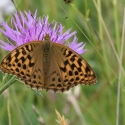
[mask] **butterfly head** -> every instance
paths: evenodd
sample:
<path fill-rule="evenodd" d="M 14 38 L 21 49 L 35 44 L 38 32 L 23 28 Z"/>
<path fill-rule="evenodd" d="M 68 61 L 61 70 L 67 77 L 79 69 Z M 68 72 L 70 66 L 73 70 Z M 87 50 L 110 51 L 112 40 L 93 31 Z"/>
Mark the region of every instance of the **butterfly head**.
<path fill-rule="evenodd" d="M 42 39 L 45 41 L 50 41 L 50 37 L 49 34 L 45 34 L 44 38 Z"/>

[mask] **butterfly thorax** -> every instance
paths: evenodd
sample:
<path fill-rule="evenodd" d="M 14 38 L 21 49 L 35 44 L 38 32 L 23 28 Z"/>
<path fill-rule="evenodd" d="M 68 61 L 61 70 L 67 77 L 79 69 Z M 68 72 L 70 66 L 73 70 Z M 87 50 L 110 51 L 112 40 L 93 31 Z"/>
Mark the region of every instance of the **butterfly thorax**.
<path fill-rule="evenodd" d="M 52 44 L 50 40 L 50 37 L 46 36 L 45 35 L 43 42 L 43 67 L 44 65 L 43 70 L 45 75 L 47 72 L 48 72 L 50 64 L 51 50 L 51 46 Z"/>

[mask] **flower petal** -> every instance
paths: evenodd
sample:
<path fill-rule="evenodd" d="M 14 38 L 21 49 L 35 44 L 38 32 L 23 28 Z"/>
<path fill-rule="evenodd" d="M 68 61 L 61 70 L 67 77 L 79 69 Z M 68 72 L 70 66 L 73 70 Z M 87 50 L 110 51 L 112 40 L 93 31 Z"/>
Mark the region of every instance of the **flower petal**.
<path fill-rule="evenodd" d="M 84 48 L 85 44 L 83 44 L 83 42 L 78 43 L 77 41 L 76 32 L 77 31 L 71 32 L 71 28 L 65 32 L 63 34 L 64 25 L 63 27 L 61 23 L 57 23 L 56 21 L 52 21 L 50 24 L 48 21 L 49 16 L 43 16 L 42 19 L 38 18 L 37 17 L 37 10 L 36 10 L 33 16 L 30 11 L 28 12 L 23 12 L 26 14 L 22 14 L 22 12 L 16 12 L 14 13 L 14 17 L 12 17 L 11 21 L 11 25 L 14 27 L 12 28 L 5 22 L 2 23 L 4 30 L 0 28 L 0 32 L 4 34 L 7 37 L 12 40 L 14 44 L 9 44 L 1 40 L 0 41 L 1 44 L 0 47 L 6 50 L 10 51 L 14 49 L 15 47 L 19 46 L 28 42 L 35 41 L 42 41 L 44 36 L 47 34 L 49 34 L 52 42 L 55 42 L 61 44 L 65 44 L 67 40 L 68 42 L 70 38 L 73 38 L 73 41 L 68 44 L 69 47 L 75 51 L 80 54 L 85 52 Z"/>

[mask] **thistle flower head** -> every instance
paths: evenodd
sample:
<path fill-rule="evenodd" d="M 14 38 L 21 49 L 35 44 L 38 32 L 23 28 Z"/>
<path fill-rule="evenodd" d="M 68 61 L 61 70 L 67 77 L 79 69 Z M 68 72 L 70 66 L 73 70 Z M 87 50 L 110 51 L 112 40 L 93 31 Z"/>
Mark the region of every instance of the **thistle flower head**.
<path fill-rule="evenodd" d="M 58 22 L 52 21 L 50 24 L 48 21 L 48 16 L 43 16 L 41 20 L 41 18 L 37 18 L 37 11 L 36 11 L 33 16 L 30 12 L 25 12 L 25 14 L 15 12 L 14 15 L 11 20 L 11 27 L 5 22 L 2 23 L 3 28 L 0 28 L 0 32 L 3 33 L 8 39 L 14 41 L 8 43 L 1 40 L 0 41 L 0 47 L 8 51 L 11 51 L 17 47 L 28 42 L 35 41 L 42 41 L 45 35 L 47 34 L 49 35 L 52 42 L 60 43 L 61 44 L 65 44 L 70 38 L 74 39 L 68 44 L 69 48 L 70 48 L 75 51 L 79 54 L 81 54 L 86 51 L 83 49 L 85 44 L 82 43 L 84 42 L 77 42 L 76 31 L 72 32 L 71 33 L 71 28 L 65 32 L 63 34 L 63 28 L 64 28 L 61 23 L 56 23 Z"/>

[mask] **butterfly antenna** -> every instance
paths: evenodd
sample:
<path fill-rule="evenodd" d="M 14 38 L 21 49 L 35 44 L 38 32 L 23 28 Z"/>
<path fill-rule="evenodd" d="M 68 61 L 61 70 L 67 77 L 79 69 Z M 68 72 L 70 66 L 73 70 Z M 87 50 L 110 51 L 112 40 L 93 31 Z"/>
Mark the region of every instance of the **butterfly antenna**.
<path fill-rule="evenodd" d="M 42 32 L 41 30 L 38 36 L 38 41 L 43 30 L 42 28 Z M 36 23 L 39 24 L 38 21 L 39 20 L 35 19 Z M 32 18 L 34 18 L 33 14 L 31 13 Z M 39 25 L 39 26 L 40 26 L 41 25 Z"/>
<path fill-rule="evenodd" d="M 43 31 L 44 32 L 46 33 L 43 37 L 44 38 L 46 35 L 47 34 L 44 30 L 43 28 L 42 28 L 38 36 L 38 40 L 40 40 L 40 37 Z M 35 20 L 37 24 L 41 27 L 39 23 L 38 22 L 37 18 L 35 19 L 32 13 L 31 15 Z M 66 16 L 65 20 L 67 18 Z M 43 39 L 42 39 L 42 40 L 43 40 Z"/>

